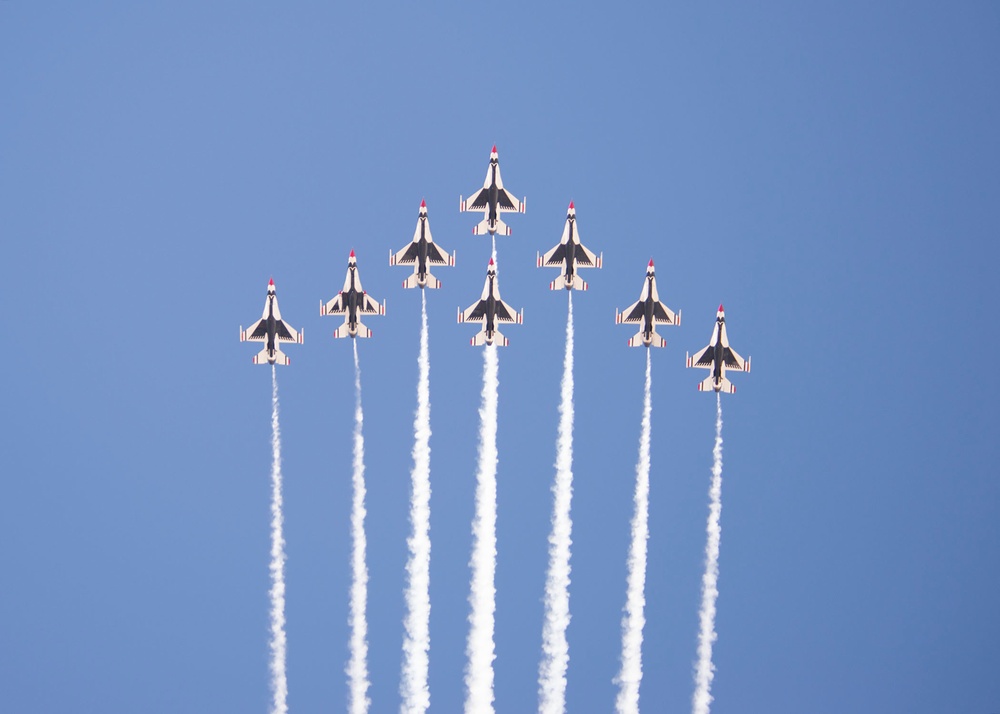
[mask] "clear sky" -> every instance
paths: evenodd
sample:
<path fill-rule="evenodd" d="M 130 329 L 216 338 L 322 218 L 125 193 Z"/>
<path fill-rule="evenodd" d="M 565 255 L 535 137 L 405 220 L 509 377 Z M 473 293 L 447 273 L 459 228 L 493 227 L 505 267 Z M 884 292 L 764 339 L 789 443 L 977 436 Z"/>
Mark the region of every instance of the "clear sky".
<path fill-rule="evenodd" d="M 605 258 L 576 298 L 576 424 L 568 710 L 578 712 L 613 709 L 645 356 L 625 343 L 634 330 L 613 324 L 614 310 L 637 300 L 647 260 L 655 258 L 661 298 L 684 317 L 653 357 L 650 544 L 641 704 L 646 712 L 690 710 L 716 399 L 694 390 L 704 372 L 684 369 L 684 353 L 706 345 L 718 303 L 725 302 L 732 346 L 753 360 L 754 372 L 732 377 L 740 392 L 725 396 L 721 570 L 713 712 L 1000 712 L 1000 500 L 995 323 L 1000 193 L 1000 11 L 990 2 L 682 3 L 47 3 L 0 1 L 0 235 L 7 379 L 0 421 L 0 709 L 12 712 L 264 712 L 268 706 L 270 370 L 250 363 L 255 346 L 238 343 L 238 328 L 258 318 L 272 275 L 285 319 L 306 334 L 279 375 L 284 445 L 289 706 L 293 712 L 343 711 L 346 695 L 353 355 L 317 306 L 339 291 L 352 247 L 368 292 L 388 304 L 361 350 L 368 489 L 369 632 L 373 712 L 397 711 L 420 301 L 386 257 L 409 241 L 423 197 L 436 241 L 458 257 L 429 298 L 432 424 L 431 711 L 458 712 L 463 692 L 481 355 L 454 314 L 480 296 L 489 249 L 457 202 L 482 184 L 491 145 L 497 143 L 506 186 L 528 203 L 498 244 L 502 296 L 526 315 L 500 356 L 496 711 L 535 709 L 566 302 L 533 260 L 559 240 L 568 201 L 575 200 L 582 241 Z"/>

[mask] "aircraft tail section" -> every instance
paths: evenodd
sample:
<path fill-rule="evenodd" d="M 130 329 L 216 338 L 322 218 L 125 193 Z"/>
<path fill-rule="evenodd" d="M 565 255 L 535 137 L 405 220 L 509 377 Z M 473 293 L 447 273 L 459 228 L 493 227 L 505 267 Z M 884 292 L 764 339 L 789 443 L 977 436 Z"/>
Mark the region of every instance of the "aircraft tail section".
<path fill-rule="evenodd" d="M 490 233 L 488 218 L 483 220 L 473 228 L 473 235 L 486 235 Z M 511 235 L 511 230 L 502 220 L 497 219 L 495 223 L 495 233 L 498 235 Z"/>
<path fill-rule="evenodd" d="M 420 287 L 417 273 L 412 273 L 403 283 L 403 288 L 415 288 Z M 428 272 L 426 275 L 426 288 L 441 288 L 441 281 Z"/>
<path fill-rule="evenodd" d="M 485 327 L 470 340 L 470 345 L 475 346 L 482 346 L 487 344 L 487 333 Z M 508 340 L 498 331 L 494 330 L 493 334 L 492 343 L 497 346 L 508 346 Z"/>
<path fill-rule="evenodd" d="M 631 347 L 638 347 L 646 345 L 644 331 L 641 330 L 628 340 L 628 345 Z M 646 346 L 655 347 L 666 347 L 667 343 L 666 340 L 654 331 L 650 335 L 650 343 Z"/>
<path fill-rule="evenodd" d="M 252 357 L 252 362 L 255 364 L 267 364 L 270 362 L 267 348 L 266 347 Z M 275 349 L 274 354 L 274 359 L 273 363 L 288 366 L 290 362 L 289 358 L 279 349 Z"/>
<path fill-rule="evenodd" d="M 565 276 L 561 276 L 550 283 L 550 290 L 571 289 L 567 284 Z M 586 291 L 588 288 L 588 284 L 580 278 L 580 276 L 574 273 L 572 281 L 572 289 Z"/>
<path fill-rule="evenodd" d="M 714 391 L 713 390 L 730 394 L 735 393 L 736 389 L 735 385 L 725 377 L 722 377 L 718 390 L 716 390 L 716 385 L 713 376 L 710 376 L 698 384 L 698 390 L 701 391 Z"/>

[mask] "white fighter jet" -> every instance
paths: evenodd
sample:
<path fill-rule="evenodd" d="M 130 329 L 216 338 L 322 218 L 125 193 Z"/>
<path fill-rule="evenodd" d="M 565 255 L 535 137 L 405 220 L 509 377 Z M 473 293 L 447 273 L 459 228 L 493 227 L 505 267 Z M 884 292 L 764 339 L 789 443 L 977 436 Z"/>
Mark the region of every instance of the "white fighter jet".
<path fill-rule="evenodd" d="M 460 212 L 483 210 L 485 219 L 472 229 L 474 235 L 496 234 L 511 235 L 511 229 L 500 219 L 499 214 L 503 212 L 517 212 L 524 213 L 526 198 L 519 201 L 503 187 L 499 167 L 497 150 L 495 144 L 491 151 L 490 161 L 483 187 L 464 201 L 460 195 Z"/>
<path fill-rule="evenodd" d="M 251 358 L 254 364 L 279 364 L 286 365 L 290 364 L 290 360 L 280 349 L 279 342 L 303 343 L 303 333 L 296 330 L 282 320 L 278 304 L 273 278 L 269 282 L 262 318 L 246 330 L 240 329 L 240 341 L 266 342 L 265 348 Z"/>
<path fill-rule="evenodd" d="M 692 356 L 688 355 L 686 359 L 687 367 L 698 367 L 712 370 L 712 374 L 698 385 L 698 391 L 705 391 L 712 390 L 719 392 L 735 393 L 736 387 L 724 376 L 727 369 L 751 372 L 751 362 L 749 358 L 745 360 L 729 346 L 726 330 L 724 306 L 720 304 L 717 314 L 716 322 L 709 345 Z"/>
<path fill-rule="evenodd" d="M 333 334 L 334 338 L 355 337 L 371 337 L 372 331 L 360 322 L 360 315 L 385 315 L 385 304 L 376 301 L 363 290 L 358 272 L 355 254 L 352 249 L 349 257 L 347 273 L 342 291 L 329 302 L 320 304 L 320 315 L 345 315 L 345 322 Z"/>
<path fill-rule="evenodd" d="M 407 280 L 403 281 L 403 288 L 425 287 L 436 288 L 441 288 L 441 281 L 430 274 L 428 266 L 455 266 L 455 260 L 454 254 L 450 255 L 439 248 L 433 241 L 427 215 L 426 201 L 421 200 L 416 229 L 411 244 L 394 254 L 390 253 L 389 262 L 390 266 L 399 265 L 414 265 L 414 272 Z"/>
<path fill-rule="evenodd" d="M 490 345 L 507 346 L 509 341 L 496 328 L 497 322 L 521 324 L 523 320 L 523 308 L 520 313 L 516 312 L 500 298 L 494 261 L 491 257 L 488 267 L 486 280 L 481 299 L 462 312 L 459 307 L 456 320 L 460 323 L 482 320 L 484 328 L 469 341 L 472 346 Z"/>
<path fill-rule="evenodd" d="M 537 256 L 537 267 L 562 267 L 562 278 L 550 283 L 550 290 L 567 289 L 587 290 L 588 286 L 576 273 L 577 268 L 590 267 L 602 268 L 603 254 L 598 256 L 581 244 L 576 227 L 576 215 L 574 203 L 570 201 L 566 222 L 560 243 L 545 254 Z"/>
<path fill-rule="evenodd" d="M 639 300 L 621 312 L 616 311 L 616 323 L 642 323 L 642 327 L 638 333 L 627 341 L 629 346 L 651 346 L 666 347 L 666 341 L 655 330 L 657 324 L 674 325 L 679 325 L 681 321 L 681 310 L 675 314 L 663 303 L 659 301 L 655 278 L 654 261 L 650 259 L 642 291 Z"/>

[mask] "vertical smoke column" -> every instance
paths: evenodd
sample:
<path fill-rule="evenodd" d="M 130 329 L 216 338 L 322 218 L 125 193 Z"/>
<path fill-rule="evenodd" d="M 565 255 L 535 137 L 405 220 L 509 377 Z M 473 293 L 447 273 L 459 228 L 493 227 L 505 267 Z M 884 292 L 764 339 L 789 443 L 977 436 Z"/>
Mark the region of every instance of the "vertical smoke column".
<path fill-rule="evenodd" d="M 273 695 L 272 714 L 285 714 L 287 709 L 285 606 L 285 590 L 284 569 L 285 559 L 283 534 L 281 454 L 278 389 L 276 377 L 276 367 L 272 363 L 272 449 L 271 558 L 270 565 L 271 587 L 270 591 L 271 609 L 270 619 L 271 685 Z"/>
<path fill-rule="evenodd" d="M 467 691 L 465 711 L 477 714 L 493 711 L 493 694 L 495 647 L 494 638 L 496 541 L 496 477 L 498 458 L 497 444 L 498 358 L 496 345 L 485 346 L 483 386 L 479 413 L 481 420 L 477 474 L 476 509 L 473 525 L 472 583 L 469 600 L 471 607 L 467 654 L 468 661 L 465 680 Z"/>
<path fill-rule="evenodd" d="M 556 474 L 552 489 L 554 498 L 551 534 L 549 538 L 549 563 L 545 592 L 545 620 L 543 630 L 543 654 L 539 674 L 539 711 L 543 714 L 561 714 L 565 709 L 566 674 L 569 656 L 566 632 L 571 617 L 569 609 L 570 555 L 572 524 L 571 518 L 573 425 L 574 421 L 573 390 L 574 335 L 572 293 L 568 291 L 569 296 L 564 371 L 561 386 L 560 418 L 557 439 Z"/>
<path fill-rule="evenodd" d="M 355 408 L 355 425 L 353 435 L 353 498 L 351 525 L 353 546 L 352 555 L 352 583 L 350 599 L 350 658 L 346 671 L 349 677 L 350 697 L 350 713 L 363 714 L 368 711 L 370 700 L 367 696 L 369 686 L 367 666 L 367 632 L 366 609 L 368 573 L 366 565 L 366 538 L 364 528 L 364 520 L 366 515 L 365 500 L 363 418 L 361 392 L 360 370 L 356 340 L 352 340 L 354 349 L 356 403 Z"/>
<path fill-rule="evenodd" d="M 418 368 L 417 408 L 414 421 L 415 442 L 413 447 L 412 494 L 410 515 L 412 534 L 408 540 L 409 559 L 406 567 L 409 579 L 406 594 L 407 613 L 405 618 L 404 659 L 401 692 L 403 699 L 402 711 L 406 714 L 423 714 L 431 703 L 428 683 L 429 619 L 431 606 L 429 596 L 429 568 L 431 544 L 429 534 L 430 522 L 430 421 L 428 328 L 426 306 L 426 294 L 422 289 L 422 312 Z"/>
<path fill-rule="evenodd" d="M 622 714 L 638 714 L 639 690 L 642 677 L 641 649 L 643 637 L 645 599 L 644 594 L 647 560 L 649 481 L 650 467 L 651 415 L 651 368 L 650 351 L 647 347 L 644 398 L 634 501 L 634 513 L 631 523 L 632 536 L 628 559 L 627 596 L 622 624 L 622 642 L 621 669 L 616 681 L 620 687 L 616 700 L 616 710 Z"/>
<path fill-rule="evenodd" d="M 713 644 L 717 638 L 715 627 L 716 603 L 718 592 L 719 559 L 721 536 L 720 517 L 721 513 L 722 459 L 722 423 L 721 394 L 717 393 L 717 413 L 715 443 L 713 453 L 712 480 L 710 490 L 710 509 L 707 525 L 707 536 L 705 570 L 703 577 L 698 656 L 695 678 L 696 688 L 693 698 L 693 714 L 708 714 L 713 699 L 710 693 L 714 672 L 712 657 Z"/>

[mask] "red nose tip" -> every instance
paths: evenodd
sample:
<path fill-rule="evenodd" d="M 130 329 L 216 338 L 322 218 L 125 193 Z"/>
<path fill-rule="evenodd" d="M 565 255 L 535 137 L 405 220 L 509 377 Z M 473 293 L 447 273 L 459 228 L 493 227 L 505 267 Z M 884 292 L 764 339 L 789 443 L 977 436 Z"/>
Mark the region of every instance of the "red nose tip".
<path fill-rule="evenodd" d="M 272 277 L 269 281 L 269 286 L 274 286 L 274 282 Z"/>
<path fill-rule="evenodd" d="M 654 262 L 652 258 L 651 258 L 648 265 L 650 267 L 654 267 Z"/>
<path fill-rule="evenodd" d="M 497 153 L 497 149 L 495 143 L 492 148 L 491 153 Z"/>
<path fill-rule="evenodd" d="M 720 312 L 724 312 L 724 308 L 721 302 L 718 311 Z"/>
<path fill-rule="evenodd" d="M 422 199 L 420 206 L 422 208 L 426 208 L 426 203 L 424 199 Z"/>
<path fill-rule="evenodd" d="M 569 209 L 571 210 L 575 210 L 574 207 L 574 203 L 572 200 L 569 205 Z"/>
<path fill-rule="evenodd" d="M 355 253 L 353 249 L 352 249 L 350 253 L 350 258 L 354 258 L 355 257 Z"/>
<path fill-rule="evenodd" d="M 494 261 L 492 257 L 491 256 L 489 263 L 489 264 L 491 267 L 494 263 Z"/>

